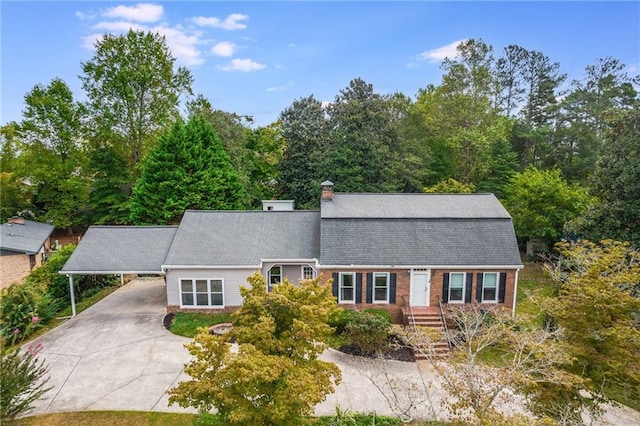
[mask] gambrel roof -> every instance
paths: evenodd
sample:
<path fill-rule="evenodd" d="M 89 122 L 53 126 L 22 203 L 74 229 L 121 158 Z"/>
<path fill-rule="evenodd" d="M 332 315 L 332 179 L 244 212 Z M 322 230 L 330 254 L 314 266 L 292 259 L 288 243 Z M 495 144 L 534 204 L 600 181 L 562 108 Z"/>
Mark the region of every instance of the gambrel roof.
<path fill-rule="evenodd" d="M 497 266 L 520 267 L 521 263 L 515 235 L 510 216 L 493 194 L 350 194 L 336 193 L 332 199 L 322 201 L 321 242 L 321 252 L 320 261 L 322 265 L 413 266 Z"/>

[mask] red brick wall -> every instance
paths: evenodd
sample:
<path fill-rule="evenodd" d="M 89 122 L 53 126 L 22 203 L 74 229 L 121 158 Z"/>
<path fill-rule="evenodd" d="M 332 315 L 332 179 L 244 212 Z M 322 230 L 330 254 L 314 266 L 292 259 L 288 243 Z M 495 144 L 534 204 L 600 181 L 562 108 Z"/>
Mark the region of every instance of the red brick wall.
<path fill-rule="evenodd" d="M 341 303 L 340 306 L 348 309 L 361 310 L 369 308 L 385 309 L 391 313 L 394 322 L 398 323 L 402 323 L 402 317 L 401 308 L 403 304 L 403 296 L 409 303 L 410 287 L 410 269 L 360 269 L 356 270 L 346 269 L 323 269 L 321 272 L 323 280 L 327 280 L 333 277 L 333 273 L 346 272 L 353 272 L 362 273 L 362 297 L 363 303 L 353 304 L 347 304 Z M 505 301 L 504 306 L 511 309 L 513 301 L 515 274 L 515 270 L 479 270 L 453 269 L 441 270 L 431 269 L 430 302 L 430 306 L 438 306 L 438 302 L 442 299 L 443 275 L 446 272 L 462 272 L 473 273 L 472 303 L 474 303 L 477 286 L 477 281 L 476 274 L 484 272 L 505 272 L 507 275 L 506 280 Z M 366 274 L 372 272 L 388 272 L 396 274 L 396 304 L 379 304 L 381 303 L 370 304 L 366 303 L 366 295 L 367 285 Z"/>

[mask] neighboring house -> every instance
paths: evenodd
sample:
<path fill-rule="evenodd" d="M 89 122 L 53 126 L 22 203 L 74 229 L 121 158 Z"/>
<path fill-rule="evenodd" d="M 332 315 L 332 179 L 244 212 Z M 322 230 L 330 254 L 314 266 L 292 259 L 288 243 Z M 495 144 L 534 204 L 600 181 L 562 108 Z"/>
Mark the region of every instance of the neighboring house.
<path fill-rule="evenodd" d="M 322 274 L 324 279 L 333 278 L 333 291 L 339 305 L 355 309 L 374 307 L 388 310 L 396 322 L 401 322 L 408 308 L 438 307 L 439 301 L 450 304 L 478 303 L 501 304 L 510 309 L 514 308 L 518 270 L 522 267 L 511 218 L 493 194 L 375 194 L 333 193 L 333 184 L 325 181 L 320 211 L 283 210 L 257 211 L 186 211 L 171 241 L 155 242 L 156 258 L 166 249 L 166 258 L 154 268 L 165 273 L 168 312 L 198 310 L 233 310 L 242 304 L 239 288 L 245 286 L 247 277 L 257 270 L 265 276 L 270 287 L 287 278 L 293 282 Z M 100 268 L 90 266 L 91 241 L 112 231 L 122 233 L 122 227 L 91 227 L 61 273 L 100 273 Z M 120 244 L 116 241 L 113 246 L 93 244 L 93 250 L 102 251 L 93 257 L 112 262 L 107 251 L 114 250 L 130 261 L 144 253 L 143 245 Z M 135 264 L 129 263 L 125 272 L 116 261 L 100 267 L 107 273 L 135 272 Z M 147 235 L 158 233 L 158 227 L 129 227 Z"/>
<path fill-rule="evenodd" d="M 11 217 L 7 222 L 0 225 L 0 288 L 4 288 L 15 282 L 20 282 L 35 268 L 41 265 L 44 258 L 49 249 L 49 237 L 54 229 L 54 225 L 27 220 L 21 217 Z"/>

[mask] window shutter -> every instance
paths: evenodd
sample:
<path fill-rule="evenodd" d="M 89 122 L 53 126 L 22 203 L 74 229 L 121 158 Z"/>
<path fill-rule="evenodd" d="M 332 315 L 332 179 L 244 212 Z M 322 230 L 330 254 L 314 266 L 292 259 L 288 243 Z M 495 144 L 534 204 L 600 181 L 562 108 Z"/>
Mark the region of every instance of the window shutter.
<path fill-rule="evenodd" d="M 390 276 L 389 303 L 394 304 L 396 303 L 396 273 L 391 273 Z"/>
<path fill-rule="evenodd" d="M 356 285 L 355 302 L 358 303 L 362 303 L 362 273 L 356 273 Z"/>
<path fill-rule="evenodd" d="M 480 303 L 482 302 L 483 282 L 483 273 L 479 273 L 477 274 L 476 295 L 476 300 L 479 304 Z"/>
<path fill-rule="evenodd" d="M 448 303 L 449 282 L 449 273 L 444 273 L 443 276 L 442 298 L 443 303 Z"/>
<path fill-rule="evenodd" d="M 366 298 L 366 302 L 368 303 L 372 303 L 373 297 L 373 285 L 374 287 L 373 278 L 373 273 L 367 273 Z"/>
<path fill-rule="evenodd" d="M 337 273 L 333 273 L 332 293 L 334 297 L 338 298 L 339 274 Z"/>
<path fill-rule="evenodd" d="M 499 284 L 498 302 L 500 303 L 504 303 L 505 301 L 506 286 L 506 282 L 507 274 L 505 273 L 500 273 Z"/>
<path fill-rule="evenodd" d="M 473 273 L 467 273 L 466 276 L 465 298 L 465 303 L 471 303 L 472 299 L 473 279 Z"/>

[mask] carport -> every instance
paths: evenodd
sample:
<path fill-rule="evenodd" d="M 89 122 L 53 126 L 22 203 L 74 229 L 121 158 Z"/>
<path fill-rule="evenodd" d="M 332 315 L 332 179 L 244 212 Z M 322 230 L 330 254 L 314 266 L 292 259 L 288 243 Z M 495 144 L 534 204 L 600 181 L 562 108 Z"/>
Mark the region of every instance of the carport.
<path fill-rule="evenodd" d="M 177 226 L 92 226 L 87 231 L 74 251 L 59 273 L 68 276 L 72 310 L 72 316 L 76 315 L 74 284 L 73 275 L 120 275 L 122 284 L 125 274 L 164 275 L 162 266 L 177 230 Z"/>

